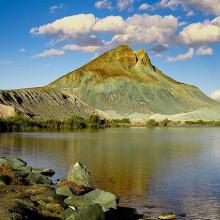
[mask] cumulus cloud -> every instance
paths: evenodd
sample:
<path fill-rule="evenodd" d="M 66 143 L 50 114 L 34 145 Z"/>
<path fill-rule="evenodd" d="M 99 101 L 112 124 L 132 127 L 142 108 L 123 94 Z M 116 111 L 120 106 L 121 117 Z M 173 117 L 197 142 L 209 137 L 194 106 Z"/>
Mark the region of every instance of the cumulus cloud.
<path fill-rule="evenodd" d="M 7 60 L 7 59 L 0 58 L 0 65 L 2 65 L 7 64 L 5 65 L 10 64 L 13 62 L 11 60 Z"/>
<path fill-rule="evenodd" d="M 189 48 L 187 52 L 183 54 L 180 54 L 176 56 L 172 57 L 168 57 L 167 60 L 169 62 L 173 62 L 182 61 L 190 59 L 194 57 L 194 55 L 199 56 L 208 56 L 213 55 L 214 52 L 212 48 L 207 47 L 203 46 L 204 47 L 200 47 L 195 50 L 194 48 Z"/>
<path fill-rule="evenodd" d="M 58 11 L 56 10 L 63 9 L 64 5 L 65 4 L 60 4 L 58 5 L 54 5 L 49 8 L 49 12 L 52 14 L 56 13 Z"/>
<path fill-rule="evenodd" d="M 145 4 L 141 4 L 139 7 L 139 10 L 145 10 L 150 9 L 150 5 L 147 3 L 143 3 Z"/>
<path fill-rule="evenodd" d="M 64 41 L 67 40 L 74 40 L 76 45 L 83 46 L 103 46 L 116 45 L 120 44 L 125 43 L 132 45 L 137 44 L 146 44 L 150 43 L 157 44 L 165 44 L 173 38 L 178 27 L 178 19 L 172 15 L 168 16 L 152 15 L 145 14 L 139 15 L 134 15 L 125 19 L 120 16 L 110 16 L 103 18 L 98 18 L 91 14 L 79 14 L 59 19 L 51 23 L 47 24 L 41 26 L 36 28 L 32 28 L 30 32 L 35 35 L 47 35 L 61 39 Z M 106 42 L 102 39 L 96 38 L 96 34 L 101 37 L 106 36 L 112 39 Z"/>
<path fill-rule="evenodd" d="M 197 49 L 196 54 L 200 56 L 208 56 L 213 55 L 214 52 L 212 48 L 206 47 L 201 47 Z"/>
<path fill-rule="evenodd" d="M 199 22 L 190 24 L 187 26 L 180 32 L 178 37 L 177 38 L 177 42 L 180 43 L 190 45 L 202 45 L 211 43 L 215 43 L 220 41 L 220 16 L 218 17 L 217 17 L 213 20 L 209 21 L 207 20 L 203 22 Z"/>
<path fill-rule="evenodd" d="M 24 48 L 22 48 L 18 51 L 21 53 L 25 53 L 27 50 Z"/>
<path fill-rule="evenodd" d="M 173 62 L 182 61 L 190 59 L 194 56 L 194 50 L 193 48 L 189 48 L 189 49 L 186 53 L 177 55 L 177 56 L 172 57 L 168 57 L 167 60 L 169 62 Z"/>
<path fill-rule="evenodd" d="M 69 51 L 81 51 L 91 53 L 99 51 L 102 47 L 100 46 L 80 46 L 75 44 L 71 44 L 69 45 L 65 45 L 63 49 Z"/>
<path fill-rule="evenodd" d="M 173 11 L 176 7 L 181 6 L 184 8 L 185 11 L 191 7 L 197 10 L 199 10 L 206 14 L 220 15 L 220 1 L 218 0 L 160 0 L 160 1 L 157 5 L 157 7 L 166 8 L 171 8 Z"/>
<path fill-rule="evenodd" d="M 133 6 L 134 0 L 117 0 L 117 8 L 122 11 L 123 10 L 133 10 Z"/>
<path fill-rule="evenodd" d="M 182 4 L 181 1 L 181 0 L 160 0 L 160 1 L 157 5 L 156 7 L 161 8 L 171 8 L 173 10 L 178 6 Z M 184 0 L 182 1 L 183 3 L 184 1 Z"/>
<path fill-rule="evenodd" d="M 52 56 L 60 56 L 64 55 L 64 51 L 63 50 L 53 49 L 49 49 L 51 50 L 46 50 L 40 53 L 33 56 L 33 58 L 42 58 Z"/>
<path fill-rule="evenodd" d="M 112 5 L 111 1 L 107 0 L 102 0 L 98 1 L 95 3 L 95 7 L 99 9 L 112 9 L 113 8 Z"/>
<path fill-rule="evenodd" d="M 220 102 L 220 90 L 218 90 L 214 91 L 211 95 L 211 98 L 215 100 Z"/>

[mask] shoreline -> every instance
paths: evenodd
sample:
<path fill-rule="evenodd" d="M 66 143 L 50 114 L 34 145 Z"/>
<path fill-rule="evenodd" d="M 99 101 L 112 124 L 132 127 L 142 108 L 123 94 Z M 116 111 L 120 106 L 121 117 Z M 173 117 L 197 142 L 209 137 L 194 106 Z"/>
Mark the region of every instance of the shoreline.
<path fill-rule="evenodd" d="M 71 220 L 75 219 L 86 220 L 120 220 L 124 219 L 129 220 L 135 220 L 142 219 L 143 215 L 137 213 L 134 208 L 119 206 L 119 197 L 109 192 L 104 191 L 93 186 L 91 180 L 91 174 L 84 165 L 78 162 L 72 165 L 66 176 L 62 179 L 56 182 L 52 182 L 51 178 L 56 172 L 48 168 L 37 168 L 31 167 L 24 161 L 15 157 L 0 157 L 0 201 L 1 205 L 0 216 L 0 220 L 17 220 L 24 219 L 37 220 L 41 219 L 50 220 Z"/>
<path fill-rule="evenodd" d="M 62 121 L 56 120 L 46 120 L 42 121 L 25 118 L 20 116 L 3 119 L 0 118 L 0 133 L 5 132 L 33 131 L 66 131 L 64 130 L 72 131 L 82 129 L 91 129 L 114 128 L 136 128 L 166 128 L 164 127 L 170 128 L 174 128 L 181 127 L 185 128 L 190 127 L 220 127 L 220 121 L 205 121 L 201 120 L 195 121 L 171 121 L 167 119 L 161 121 L 157 121 L 153 119 L 147 121 L 141 122 L 133 122 L 128 119 L 112 120 L 107 120 L 94 115 L 89 118 L 85 119 L 78 117 L 73 117 Z"/>

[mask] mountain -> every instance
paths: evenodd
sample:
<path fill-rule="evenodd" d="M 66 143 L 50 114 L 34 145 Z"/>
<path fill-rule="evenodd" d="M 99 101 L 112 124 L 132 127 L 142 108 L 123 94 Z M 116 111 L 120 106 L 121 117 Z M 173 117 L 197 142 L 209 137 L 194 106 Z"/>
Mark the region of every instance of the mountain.
<path fill-rule="evenodd" d="M 9 113 L 16 112 L 30 117 L 39 118 L 62 118 L 74 115 L 85 117 L 91 114 L 101 114 L 107 117 L 117 118 L 128 117 L 132 119 L 155 117 L 160 118 L 164 117 L 183 120 L 188 119 L 220 120 L 220 104 L 208 97 L 196 87 L 178 82 L 163 73 L 151 63 L 150 59 L 146 51 L 142 49 L 134 51 L 126 45 L 122 45 L 105 53 L 78 69 L 58 79 L 45 87 L 39 88 L 4 91 L 0 91 L 0 115 L 4 113 L 4 109 L 8 108 Z"/>
<path fill-rule="evenodd" d="M 154 114 L 169 115 L 192 112 L 205 108 L 210 109 L 217 109 L 220 105 L 200 91 L 197 87 L 181 83 L 176 81 L 164 74 L 152 64 L 146 51 L 142 49 L 134 51 L 126 45 L 122 45 L 105 53 L 96 59 L 76 70 L 51 83 L 49 87 L 58 89 L 68 94 L 75 94 L 81 100 L 113 117 L 127 117 L 136 118 Z"/>

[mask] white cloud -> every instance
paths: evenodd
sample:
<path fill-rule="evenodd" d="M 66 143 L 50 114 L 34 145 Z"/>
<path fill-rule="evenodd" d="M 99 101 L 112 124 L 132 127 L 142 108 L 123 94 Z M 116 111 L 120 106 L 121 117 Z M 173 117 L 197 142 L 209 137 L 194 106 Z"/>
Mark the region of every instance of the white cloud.
<path fill-rule="evenodd" d="M 201 47 L 197 49 L 196 54 L 200 56 L 204 56 L 209 55 L 207 56 L 213 55 L 214 52 L 212 48 L 206 47 Z"/>
<path fill-rule="evenodd" d="M 214 91 L 211 95 L 211 98 L 215 100 L 220 102 L 220 90 L 218 90 Z"/>
<path fill-rule="evenodd" d="M 173 62 L 182 61 L 190 59 L 194 56 L 194 50 L 193 48 L 189 48 L 189 50 L 184 54 L 180 54 L 174 57 L 168 57 L 167 60 L 169 62 Z"/>
<path fill-rule="evenodd" d="M 54 5 L 49 8 L 49 12 L 52 14 L 56 13 L 58 11 L 56 10 L 63 9 L 64 5 L 65 4 L 60 4 L 58 5 Z"/>
<path fill-rule="evenodd" d="M 194 55 L 201 56 L 208 56 L 212 55 L 214 51 L 213 50 L 213 49 L 208 47 L 202 46 L 204 47 L 201 47 L 195 50 L 194 48 L 189 48 L 187 52 L 184 54 L 180 54 L 176 56 L 172 57 L 167 57 L 167 61 L 170 62 L 184 61 L 189 59 L 193 58 Z"/>
<path fill-rule="evenodd" d="M 0 65 L 5 65 L 13 63 L 12 62 L 11 60 L 7 60 L 7 59 L 0 58 Z"/>
<path fill-rule="evenodd" d="M 22 48 L 18 51 L 21 53 L 25 53 L 27 50 L 24 48 Z"/>
<path fill-rule="evenodd" d="M 187 16 L 191 17 L 194 16 L 194 12 L 195 11 L 191 10 L 187 12 Z"/>
<path fill-rule="evenodd" d="M 123 10 L 133 10 L 133 6 L 134 0 L 117 0 L 117 8 L 122 11 Z"/>
<path fill-rule="evenodd" d="M 33 58 L 42 58 L 52 56 L 60 56 L 64 55 L 64 51 L 63 50 L 53 49 L 49 49 L 51 50 L 46 50 L 40 53 L 33 56 Z"/>
<path fill-rule="evenodd" d="M 174 9 L 181 4 L 181 0 L 161 0 L 157 5 L 157 7 L 162 8 L 171 8 L 173 10 Z"/>
<path fill-rule="evenodd" d="M 57 20 L 51 23 L 44 25 L 43 25 L 38 28 L 33 28 L 29 31 L 33 34 L 38 35 L 45 35 L 43 34 L 50 35 L 59 35 L 63 37 L 67 37 L 67 38 L 80 36 L 80 35 L 88 33 L 92 31 L 92 27 L 95 25 L 96 21 L 96 17 L 92 14 L 77 14 L 79 15 L 68 16 Z"/>
<path fill-rule="evenodd" d="M 220 42 L 220 16 L 218 17 L 217 17 L 213 20 L 209 21 L 207 20 L 203 22 L 194 23 L 190 24 L 187 26 L 180 32 L 178 37 L 177 38 L 177 42 L 180 43 L 188 45 L 202 45 L 212 43 Z"/>
<path fill-rule="evenodd" d="M 193 8 L 201 11 L 206 14 L 220 15 L 220 1 L 218 0 L 160 0 L 160 1 L 157 5 L 157 7 L 167 8 L 171 8 L 173 11 L 176 7 L 181 6 L 184 8 L 184 10 L 188 10 L 190 7 L 194 7 Z"/>
<path fill-rule="evenodd" d="M 107 0 L 102 0 L 98 1 L 95 3 L 95 7 L 99 9 L 112 9 L 113 8 L 112 5 L 111 1 Z"/>
<path fill-rule="evenodd" d="M 195 8 L 200 10 L 207 14 L 213 14 L 218 16 L 219 14 L 220 16 L 220 1 L 218 0 L 185 0 L 186 3 L 191 5 Z"/>
<path fill-rule="evenodd" d="M 147 3 L 143 3 L 145 4 L 141 4 L 139 7 L 139 10 L 145 10 L 150 9 L 150 5 Z"/>
<path fill-rule="evenodd" d="M 103 46 L 81 46 L 73 44 L 71 45 L 65 45 L 63 49 L 69 51 L 81 51 L 91 53 L 99 51 L 102 47 Z"/>
<path fill-rule="evenodd" d="M 110 16 L 103 18 L 98 18 L 91 14 L 79 14 L 59 19 L 51 23 L 47 24 L 41 26 L 36 28 L 32 28 L 30 32 L 36 35 L 48 35 L 53 37 L 57 37 L 59 40 L 62 39 L 62 41 L 69 40 L 75 40 L 74 44 L 82 46 L 94 46 L 107 45 L 107 46 L 125 43 L 133 45 L 136 44 L 146 44 L 150 43 L 159 44 L 165 44 L 173 38 L 178 27 L 178 19 L 172 15 L 168 16 L 152 15 L 145 14 L 139 15 L 134 15 L 125 19 L 120 16 Z M 88 36 L 95 36 L 96 34 L 101 37 L 111 37 L 112 39 L 107 42 L 104 41 L 104 39 L 94 38 Z"/>

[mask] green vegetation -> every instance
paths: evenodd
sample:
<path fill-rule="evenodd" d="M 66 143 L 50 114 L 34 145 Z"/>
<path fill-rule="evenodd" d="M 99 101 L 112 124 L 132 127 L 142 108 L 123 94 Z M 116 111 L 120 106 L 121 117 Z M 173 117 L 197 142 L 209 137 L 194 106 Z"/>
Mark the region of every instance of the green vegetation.
<path fill-rule="evenodd" d="M 131 121 L 127 118 L 123 118 L 125 119 L 112 119 L 110 122 L 111 127 L 117 127 L 129 125 L 131 124 Z"/>
<path fill-rule="evenodd" d="M 196 121 L 185 121 L 186 126 L 187 125 L 196 126 L 220 126 L 220 121 L 207 121 L 200 120 Z"/>
<path fill-rule="evenodd" d="M 68 118 L 62 121 L 52 119 L 44 121 L 35 121 L 31 119 L 25 118 L 20 116 L 12 117 L 4 119 L 0 119 L 0 132 L 11 132 L 31 130 L 51 129 L 52 130 L 72 129 L 91 128 L 102 128 L 107 127 L 109 126 L 109 122 L 105 119 L 103 119 L 96 115 L 91 115 L 88 119 L 84 119 L 80 117 L 74 116 L 70 118 Z"/>
<path fill-rule="evenodd" d="M 147 121 L 147 126 L 150 127 L 156 127 L 160 124 L 158 122 L 153 119 L 151 119 Z"/>
<path fill-rule="evenodd" d="M 21 116 L 11 117 L 4 119 L 0 119 L 0 132 L 9 132 L 41 130 L 45 129 L 54 130 L 68 130 L 88 128 L 96 128 L 119 127 L 123 127 L 130 126 L 131 122 L 128 118 L 120 119 L 107 120 L 100 117 L 96 115 L 91 115 L 89 118 L 85 119 L 77 116 L 73 116 L 64 120 L 58 120 L 52 119 L 44 121 L 38 121 L 22 117 Z M 153 119 L 151 119 L 146 122 L 145 127 L 165 127 L 196 126 L 220 126 L 220 121 L 205 121 L 201 120 L 195 121 L 187 121 L 183 122 L 177 121 L 171 121 L 167 119 L 158 122 Z"/>

